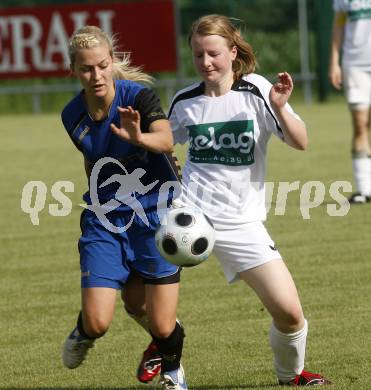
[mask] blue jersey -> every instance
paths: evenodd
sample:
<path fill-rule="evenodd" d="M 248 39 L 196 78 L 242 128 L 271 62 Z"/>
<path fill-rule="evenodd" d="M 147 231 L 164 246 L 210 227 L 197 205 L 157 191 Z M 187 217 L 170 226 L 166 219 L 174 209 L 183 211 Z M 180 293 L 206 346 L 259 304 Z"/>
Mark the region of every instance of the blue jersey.
<path fill-rule="evenodd" d="M 166 119 L 158 98 L 154 91 L 135 82 L 127 80 L 115 80 L 115 95 L 108 116 L 100 121 L 94 121 L 89 115 L 84 97 L 84 91 L 82 91 L 67 104 L 62 113 L 62 121 L 69 135 L 76 147 L 80 150 L 91 167 L 100 159 L 104 157 L 111 157 L 120 162 L 125 168 L 125 173 L 120 165 L 112 162 L 104 165 L 100 171 L 97 184 L 97 194 L 101 205 L 114 198 L 120 185 L 117 181 L 100 188 L 99 186 L 115 174 L 121 175 L 133 172 L 137 168 L 143 168 L 145 173 L 140 180 L 142 185 L 152 189 L 143 194 L 135 192 L 135 196 L 142 205 L 144 210 L 153 209 L 157 204 L 159 189 L 164 182 L 177 180 L 175 171 L 167 154 L 156 154 L 126 142 L 113 134 L 109 125 L 113 123 L 120 128 L 120 118 L 117 107 L 123 107 L 132 106 L 134 110 L 138 110 L 141 117 L 141 132 L 148 132 L 149 127 L 152 122 L 159 119 Z M 91 204 L 90 190 L 83 197 L 87 204 Z M 123 203 L 118 209 L 123 211 L 131 209 Z M 156 186 L 150 186 L 157 181 Z"/>

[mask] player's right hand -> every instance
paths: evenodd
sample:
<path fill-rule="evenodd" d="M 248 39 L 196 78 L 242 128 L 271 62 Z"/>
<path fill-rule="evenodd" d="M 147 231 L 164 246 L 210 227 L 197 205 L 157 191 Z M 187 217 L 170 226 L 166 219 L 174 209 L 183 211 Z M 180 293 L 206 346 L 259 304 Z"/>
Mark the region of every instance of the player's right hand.
<path fill-rule="evenodd" d="M 338 90 L 340 90 L 342 87 L 342 70 L 339 64 L 334 64 L 330 66 L 329 75 L 329 80 L 332 86 Z"/>

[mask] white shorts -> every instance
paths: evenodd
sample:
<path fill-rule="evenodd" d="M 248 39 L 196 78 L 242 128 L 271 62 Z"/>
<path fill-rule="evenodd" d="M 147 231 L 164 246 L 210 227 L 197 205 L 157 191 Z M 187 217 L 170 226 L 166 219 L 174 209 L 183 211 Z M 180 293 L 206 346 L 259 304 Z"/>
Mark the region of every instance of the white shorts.
<path fill-rule="evenodd" d="M 351 110 L 368 109 L 366 108 L 371 107 L 371 70 L 365 70 L 361 68 L 353 67 L 348 67 L 344 66 L 343 69 L 343 79 L 344 87 L 346 98 Z"/>
<path fill-rule="evenodd" d="M 249 223 L 232 230 L 216 230 L 216 239 L 214 249 L 214 253 L 218 259 L 223 269 L 226 278 L 229 283 L 233 283 L 239 279 L 239 273 L 276 259 L 282 259 L 274 243 L 262 222 L 258 221 Z"/>

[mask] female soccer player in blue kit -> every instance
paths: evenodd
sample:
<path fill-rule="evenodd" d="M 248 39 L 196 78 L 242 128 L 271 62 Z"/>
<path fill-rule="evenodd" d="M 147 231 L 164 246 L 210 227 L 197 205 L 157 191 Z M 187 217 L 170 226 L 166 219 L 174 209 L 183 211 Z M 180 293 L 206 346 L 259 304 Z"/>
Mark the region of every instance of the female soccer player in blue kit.
<path fill-rule="evenodd" d="M 102 337 L 108 329 L 113 317 L 117 290 L 124 288 L 129 303 L 133 284 L 133 295 L 143 286 L 149 329 L 162 362 L 161 382 L 164 389 L 181 390 L 187 389 L 183 369 L 180 363 L 183 345 L 184 331 L 176 320 L 180 276 L 178 268 L 162 259 L 155 246 L 154 233 L 158 224 L 157 205 L 161 184 L 177 179 L 166 153 L 172 152 L 173 142 L 171 129 L 157 97 L 153 91 L 137 82 L 148 82 L 151 77 L 131 66 L 127 58 L 120 62 L 115 48 L 115 40 L 97 27 L 88 25 L 74 33 L 70 40 L 69 51 L 72 72 L 79 80 L 83 88 L 63 109 L 62 118 L 65 129 L 75 145 L 84 157 L 86 174 L 90 180 L 89 190 L 83 197 L 88 206 L 81 216 L 81 236 L 79 243 L 82 297 L 82 307 L 75 327 L 66 340 L 62 354 L 64 365 L 69 368 L 75 368 L 80 365 L 97 338 Z M 100 168 L 97 172 L 93 166 L 98 162 Z"/>

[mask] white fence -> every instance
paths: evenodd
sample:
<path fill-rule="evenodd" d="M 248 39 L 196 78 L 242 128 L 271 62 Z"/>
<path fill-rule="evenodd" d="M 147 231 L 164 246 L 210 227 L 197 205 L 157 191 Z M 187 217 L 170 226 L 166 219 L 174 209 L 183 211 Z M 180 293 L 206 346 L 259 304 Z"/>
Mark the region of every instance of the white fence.
<path fill-rule="evenodd" d="M 42 112 L 41 96 L 46 94 L 63 93 L 71 93 L 71 96 L 79 92 L 81 88 L 80 83 L 57 83 L 53 84 L 46 84 L 17 86 L 6 86 L 0 87 L 0 95 L 27 95 L 31 96 L 32 102 L 32 112 L 37 114 Z M 157 80 L 154 87 L 157 91 L 162 92 L 161 96 L 165 95 L 167 104 L 170 102 L 176 91 L 177 91 L 183 87 L 198 81 L 198 79 L 190 78 L 179 79 L 174 78 L 170 79 Z M 304 83 L 304 101 L 310 103 L 311 98 L 312 82 L 316 77 L 315 73 L 308 73 L 303 74 L 294 74 L 293 77 L 296 82 Z M 267 75 L 266 77 L 272 81 L 275 79 L 275 75 Z M 308 90 L 310 99 L 308 101 Z"/>

